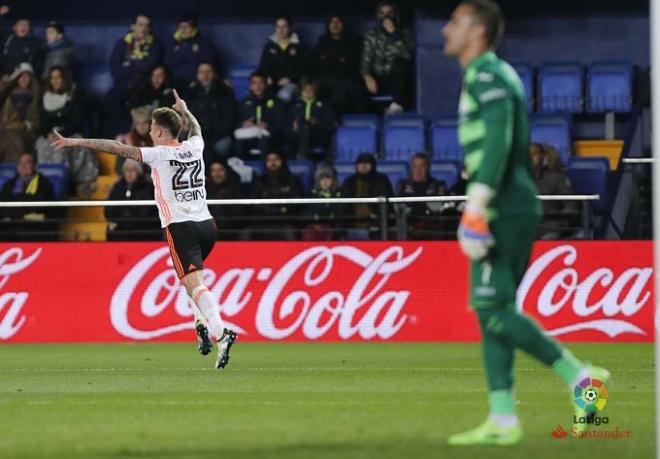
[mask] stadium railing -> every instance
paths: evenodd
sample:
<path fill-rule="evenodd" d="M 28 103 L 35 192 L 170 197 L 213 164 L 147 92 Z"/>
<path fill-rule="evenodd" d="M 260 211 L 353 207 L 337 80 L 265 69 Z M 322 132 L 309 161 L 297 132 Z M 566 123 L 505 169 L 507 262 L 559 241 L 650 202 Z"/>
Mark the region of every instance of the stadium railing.
<path fill-rule="evenodd" d="M 340 216 L 334 221 L 349 225 L 336 227 L 337 233 L 353 229 L 359 223 L 365 228 L 372 238 L 404 240 L 409 239 L 409 215 L 407 204 L 424 202 L 432 205 L 437 211 L 443 204 L 458 203 L 466 200 L 465 196 L 427 196 L 417 197 L 328 198 L 264 199 L 247 199 L 207 200 L 209 206 L 298 205 L 321 204 L 370 204 L 378 206 L 378 215 L 368 221 L 356 219 L 352 216 Z M 592 226 L 593 204 L 599 200 L 600 195 L 557 195 L 549 196 L 543 195 L 538 198 L 543 201 L 575 201 L 580 203 L 581 210 L 572 216 L 562 212 L 563 217 L 580 221 L 580 225 L 569 227 L 572 232 L 567 238 L 591 239 L 593 235 Z M 45 201 L 23 202 L 0 202 L 0 210 L 4 208 L 19 208 L 23 207 L 45 209 L 96 207 L 155 206 L 154 200 L 110 201 L 88 200 L 90 201 Z M 429 231 L 422 231 L 415 236 L 419 239 L 427 236 L 431 239 L 453 239 L 460 214 L 456 212 L 449 216 L 445 216 L 439 211 L 427 217 L 414 217 L 419 221 L 429 220 L 439 224 Z M 246 225 L 257 223 L 263 224 L 289 222 L 299 226 L 306 223 L 315 223 L 308 215 L 292 215 L 283 219 L 279 217 L 252 217 L 245 216 L 223 219 L 223 221 L 236 222 Z M 72 223 L 72 218 L 50 218 L 34 224 L 52 225 L 59 223 Z M 1 223 L 15 223 L 24 221 L 3 219 Z M 144 219 L 138 221 L 152 221 L 156 223 L 156 219 Z"/>

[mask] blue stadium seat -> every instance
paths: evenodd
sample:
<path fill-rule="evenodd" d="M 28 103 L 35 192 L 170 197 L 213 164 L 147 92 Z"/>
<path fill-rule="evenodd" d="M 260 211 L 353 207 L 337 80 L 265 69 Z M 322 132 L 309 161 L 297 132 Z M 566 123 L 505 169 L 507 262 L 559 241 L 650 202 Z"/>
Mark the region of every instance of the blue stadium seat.
<path fill-rule="evenodd" d="M 422 115 L 415 112 L 406 112 L 397 114 L 386 115 L 384 121 L 385 126 L 413 126 L 418 127 L 425 128 L 425 121 Z"/>
<path fill-rule="evenodd" d="M 587 111 L 591 113 L 615 112 L 626 113 L 630 112 L 632 108 L 633 69 L 631 64 L 627 62 L 604 61 L 592 63 L 588 70 L 587 77 L 588 94 L 587 103 Z"/>
<path fill-rule="evenodd" d="M 544 143 L 552 146 L 560 156 L 564 165 L 566 165 L 571 154 L 571 120 L 569 115 L 537 115 L 533 117 L 531 124 L 531 142 Z"/>
<path fill-rule="evenodd" d="M 400 160 L 407 161 L 415 153 L 426 151 L 425 140 L 425 132 L 423 127 L 415 126 L 385 126 L 384 131 L 384 144 L 385 158 L 390 161 L 396 161 Z"/>
<path fill-rule="evenodd" d="M 600 199 L 596 203 L 594 208 L 598 211 L 602 211 L 606 209 L 608 205 L 608 190 L 610 171 L 610 167 L 609 160 L 604 157 L 573 157 L 568 161 L 567 173 L 576 194 L 596 194 L 600 195 Z"/>
<path fill-rule="evenodd" d="M 343 184 L 345 179 L 349 176 L 355 173 L 355 167 L 356 167 L 354 162 L 341 161 L 334 163 L 334 167 L 337 172 L 337 179 L 341 186 Z"/>
<path fill-rule="evenodd" d="M 76 80 L 78 84 L 87 94 L 99 97 L 105 95 L 112 86 L 113 82 L 109 63 L 103 63 L 91 64 L 85 63 L 85 65 L 81 65 L 77 70 L 77 75 Z"/>
<path fill-rule="evenodd" d="M 37 165 L 37 170 L 43 174 L 51 183 L 53 185 L 55 197 L 57 199 L 66 199 L 68 192 L 68 186 L 69 172 L 67 166 L 62 164 L 55 164 L 43 163 Z"/>
<path fill-rule="evenodd" d="M 367 126 L 342 126 L 338 128 L 336 138 L 336 159 L 339 161 L 353 161 L 359 154 L 364 152 L 375 153 L 377 150 L 377 129 Z"/>
<path fill-rule="evenodd" d="M 444 181 L 448 189 L 458 182 L 461 171 L 461 164 L 456 161 L 446 160 L 448 161 L 442 161 L 432 162 L 430 166 L 430 175 L 439 180 Z"/>
<path fill-rule="evenodd" d="M 346 126 L 370 127 L 374 129 L 378 129 L 381 125 L 381 116 L 374 114 L 346 114 L 341 117 L 343 127 Z"/>
<path fill-rule="evenodd" d="M 569 62 L 545 63 L 540 70 L 538 79 L 538 83 L 540 95 L 539 99 L 539 112 L 559 112 L 580 113 L 583 109 L 583 72 L 582 67 L 579 63 Z"/>
<path fill-rule="evenodd" d="M 524 88 L 528 111 L 533 111 L 534 87 L 533 83 L 534 81 L 534 69 L 532 65 L 528 63 L 518 62 L 512 62 L 511 64 L 517 73 L 521 80 L 523 84 Z"/>
<path fill-rule="evenodd" d="M 2 163 L 0 166 L 0 189 L 6 181 L 14 177 L 17 172 L 17 168 L 16 164 L 10 163 Z"/>
<path fill-rule="evenodd" d="M 289 169 L 293 174 L 298 176 L 301 180 L 303 185 L 303 191 L 306 195 L 311 189 L 313 185 L 314 179 L 314 162 L 310 160 L 289 160 L 287 162 Z"/>
<path fill-rule="evenodd" d="M 409 177 L 409 167 L 407 162 L 397 161 L 380 161 L 377 165 L 377 171 L 384 174 L 388 176 L 393 187 L 394 188 L 399 181 L 399 180 L 403 180 Z"/>
<path fill-rule="evenodd" d="M 440 117 L 433 119 L 431 127 L 431 142 L 432 156 L 434 160 L 454 160 L 463 163 L 463 152 L 458 137 L 458 122 L 455 116 L 450 117 Z"/>
<path fill-rule="evenodd" d="M 230 65 L 228 72 L 228 79 L 230 82 L 234 92 L 235 97 L 240 100 L 247 95 L 249 87 L 250 74 L 256 70 L 258 66 L 252 65 L 241 65 Z"/>
<path fill-rule="evenodd" d="M 247 160 L 243 162 L 247 166 L 253 169 L 253 177 L 255 173 L 257 175 L 262 175 L 265 169 L 265 164 L 263 160 Z"/>

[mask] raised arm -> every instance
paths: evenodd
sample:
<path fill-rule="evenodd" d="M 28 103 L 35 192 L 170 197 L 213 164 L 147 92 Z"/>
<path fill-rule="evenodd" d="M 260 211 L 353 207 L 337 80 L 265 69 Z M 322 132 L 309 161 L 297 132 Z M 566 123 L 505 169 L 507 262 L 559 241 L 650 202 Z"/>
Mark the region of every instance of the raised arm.
<path fill-rule="evenodd" d="M 57 150 L 72 147 L 82 147 L 113 154 L 140 161 L 142 161 L 142 155 L 140 149 L 114 140 L 75 138 L 68 138 L 64 137 L 56 131 L 53 131 L 57 139 L 51 145 Z"/>
<path fill-rule="evenodd" d="M 186 102 L 182 99 L 181 99 L 176 90 L 173 90 L 173 94 L 175 98 L 175 103 L 172 108 L 175 110 L 183 117 L 184 125 L 189 128 L 189 135 L 190 137 L 198 135 L 199 137 L 202 134 L 201 127 L 199 123 L 192 113 L 188 110 Z"/>

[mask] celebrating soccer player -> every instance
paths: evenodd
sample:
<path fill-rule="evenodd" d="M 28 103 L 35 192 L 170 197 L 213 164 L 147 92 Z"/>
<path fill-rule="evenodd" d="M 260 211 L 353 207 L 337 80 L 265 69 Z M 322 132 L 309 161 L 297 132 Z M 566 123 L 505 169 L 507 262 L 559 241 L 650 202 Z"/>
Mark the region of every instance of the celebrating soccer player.
<path fill-rule="evenodd" d="M 513 445 L 522 441 L 522 430 L 515 410 L 513 364 L 515 349 L 521 349 L 550 368 L 571 388 L 588 376 L 605 381 L 610 377 L 606 370 L 581 362 L 554 340 L 545 335 L 537 324 L 516 309 L 516 291 L 527 266 L 535 233 L 542 213 L 529 163 L 529 135 L 527 111 L 522 83 L 510 65 L 499 59 L 493 51 L 503 33 L 504 23 L 499 6 L 491 0 L 469 0 L 460 4 L 443 30 L 445 54 L 457 58 L 464 72 L 463 83 L 459 106 L 459 138 L 465 153 L 465 162 L 469 176 L 467 193 L 468 200 L 460 222 L 458 236 L 461 249 L 470 259 L 470 304 L 477 314 L 483 338 L 483 353 L 487 379 L 490 391 L 490 414 L 485 423 L 473 430 L 451 436 L 448 442 L 453 445 L 476 445 L 480 444 Z M 585 415 L 584 410 L 576 408 L 577 419 Z M 579 423 L 575 428 L 578 432 L 586 427 Z"/>
<path fill-rule="evenodd" d="M 150 134 L 155 147 L 140 148 L 109 140 L 95 139 L 65 138 L 56 132 L 57 140 L 52 144 L 58 149 L 69 147 L 84 147 L 141 161 L 151 166 L 157 206 L 176 272 L 202 317 L 195 320 L 199 344 L 199 351 L 205 356 L 212 348 L 209 332 L 218 344 L 216 368 L 224 368 L 228 362 L 230 349 L 236 338 L 235 332 L 224 327 L 216 300 L 203 282 L 203 262 L 214 247 L 216 236 L 216 226 L 207 206 L 205 188 L 205 167 L 203 157 L 204 144 L 199 123 L 188 109 L 184 100 L 174 91 L 175 103 L 172 108 L 159 108 L 153 112 Z M 189 138 L 181 143 L 177 139 L 183 127 L 189 131 Z"/>

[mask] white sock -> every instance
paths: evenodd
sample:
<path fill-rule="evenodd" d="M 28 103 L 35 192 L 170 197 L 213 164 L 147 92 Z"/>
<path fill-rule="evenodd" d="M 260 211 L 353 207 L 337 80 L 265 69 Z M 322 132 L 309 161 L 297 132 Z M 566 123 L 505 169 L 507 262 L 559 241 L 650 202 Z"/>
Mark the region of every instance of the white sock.
<path fill-rule="evenodd" d="M 489 416 L 489 419 L 499 427 L 504 428 L 509 428 L 513 426 L 518 424 L 519 420 L 516 414 L 493 414 Z"/>
<path fill-rule="evenodd" d="M 224 326 L 220 317 L 218 305 L 215 299 L 206 286 L 201 285 L 192 290 L 192 297 L 207 325 L 211 335 L 217 340 L 222 336 Z"/>
<path fill-rule="evenodd" d="M 199 310 L 199 309 L 194 302 L 193 298 L 189 297 L 191 301 L 192 303 L 193 301 L 192 313 L 193 311 L 194 321 L 195 325 L 197 325 L 198 321 L 202 323 L 204 326 L 208 326 L 207 325 Z"/>

